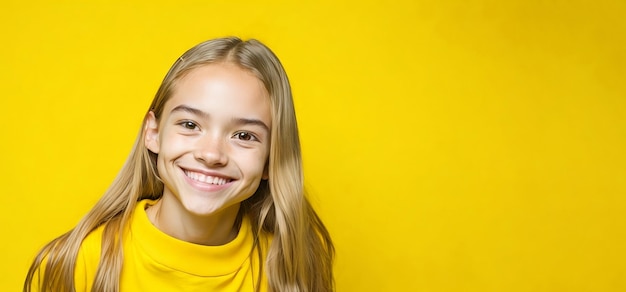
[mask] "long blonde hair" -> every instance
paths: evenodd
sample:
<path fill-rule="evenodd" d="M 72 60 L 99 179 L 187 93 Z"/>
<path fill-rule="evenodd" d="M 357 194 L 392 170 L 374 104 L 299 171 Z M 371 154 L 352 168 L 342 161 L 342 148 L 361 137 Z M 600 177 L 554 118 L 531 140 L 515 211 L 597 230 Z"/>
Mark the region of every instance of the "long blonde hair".
<path fill-rule="evenodd" d="M 267 258 L 260 260 L 262 272 L 267 278 L 270 291 L 334 291 L 332 265 L 334 249 L 328 232 L 304 195 L 302 163 L 299 138 L 290 85 L 283 67 L 272 51 L 257 40 L 244 41 L 234 37 L 211 40 L 201 43 L 184 53 L 171 67 L 158 90 L 149 110 L 154 112 L 157 119 L 161 116 L 164 105 L 172 95 L 176 82 L 192 69 L 216 62 L 230 62 L 250 71 L 261 80 L 270 96 L 272 121 L 270 154 L 268 159 L 269 179 L 262 181 L 254 195 L 242 202 L 240 212 L 251 219 L 255 238 L 262 234 L 270 234 L 273 239 L 267 251 Z M 119 291 L 119 281 L 123 260 L 122 243 L 123 231 L 132 215 L 138 201 L 148 198 L 159 199 L 163 192 L 163 183 L 159 180 L 156 168 L 156 155 L 148 150 L 144 144 L 145 121 L 125 164 L 118 175 L 104 195 L 74 229 L 48 243 L 39 253 L 32 264 L 25 280 L 24 291 L 31 291 L 31 283 L 40 269 L 43 275 L 39 280 L 43 291 L 74 291 L 74 271 L 77 255 L 82 242 L 89 233 L 104 223 L 101 258 L 91 291 Z M 259 250 L 263 245 L 256 244 Z"/>

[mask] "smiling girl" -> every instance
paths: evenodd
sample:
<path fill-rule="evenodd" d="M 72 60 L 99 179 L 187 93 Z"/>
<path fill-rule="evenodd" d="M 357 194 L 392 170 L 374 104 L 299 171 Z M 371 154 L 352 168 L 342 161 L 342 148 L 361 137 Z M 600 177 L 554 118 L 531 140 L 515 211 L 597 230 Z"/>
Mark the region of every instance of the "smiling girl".
<path fill-rule="evenodd" d="M 75 228 L 46 245 L 31 264 L 23 291 L 333 291 L 332 265 L 334 250 L 329 234 L 304 195 L 299 138 L 290 87 L 285 71 L 277 58 L 266 46 L 255 40 L 243 41 L 237 38 L 222 38 L 201 43 L 188 51 L 176 61 L 165 77 L 144 119 L 143 126 L 127 161 L 107 192 Z"/>

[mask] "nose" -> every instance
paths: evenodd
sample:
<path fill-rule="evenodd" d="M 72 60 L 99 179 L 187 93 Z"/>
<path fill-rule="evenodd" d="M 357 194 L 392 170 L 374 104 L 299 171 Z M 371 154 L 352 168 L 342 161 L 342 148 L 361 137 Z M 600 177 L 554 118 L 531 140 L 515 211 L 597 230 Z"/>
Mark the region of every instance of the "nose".
<path fill-rule="evenodd" d="M 226 146 L 224 141 L 218 137 L 211 135 L 207 135 L 199 139 L 196 143 L 196 150 L 194 154 L 195 158 L 200 161 L 209 166 L 225 166 L 228 162 L 228 156 L 226 152 Z"/>

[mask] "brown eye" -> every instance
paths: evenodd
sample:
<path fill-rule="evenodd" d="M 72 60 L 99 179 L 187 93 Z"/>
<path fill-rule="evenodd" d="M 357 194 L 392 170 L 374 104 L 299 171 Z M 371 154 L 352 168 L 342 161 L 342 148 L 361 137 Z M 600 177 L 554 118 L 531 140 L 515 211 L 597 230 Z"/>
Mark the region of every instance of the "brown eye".
<path fill-rule="evenodd" d="M 245 141 L 258 140 L 253 135 L 247 132 L 239 132 L 234 135 L 234 137 L 237 139 Z"/>
<path fill-rule="evenodd" d="M 193 130 L 197 128 L 197 126 L 194 122 L 188 121 L 184 121 L 186 122 L 182 122 L 181 125 L 183 127 L 186 129 Z"/>

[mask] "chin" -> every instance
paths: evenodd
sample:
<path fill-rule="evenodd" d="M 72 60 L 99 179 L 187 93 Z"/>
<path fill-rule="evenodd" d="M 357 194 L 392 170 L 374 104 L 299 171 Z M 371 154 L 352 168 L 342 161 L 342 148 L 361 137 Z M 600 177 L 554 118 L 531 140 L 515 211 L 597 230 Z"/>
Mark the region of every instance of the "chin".
<path fill-rule="evenodd" d="M 217 202 L 213 200 L 207 199 L 201 200 L 195 200 L 183 201 L 183 205 L 186 211 L 194 215 L 199 216 L 209 216 L 219 214 L 232 209 L 238 210 L 239 203 L 233 204 L 229 206 L 225 206 L 222 202 Z"/>

